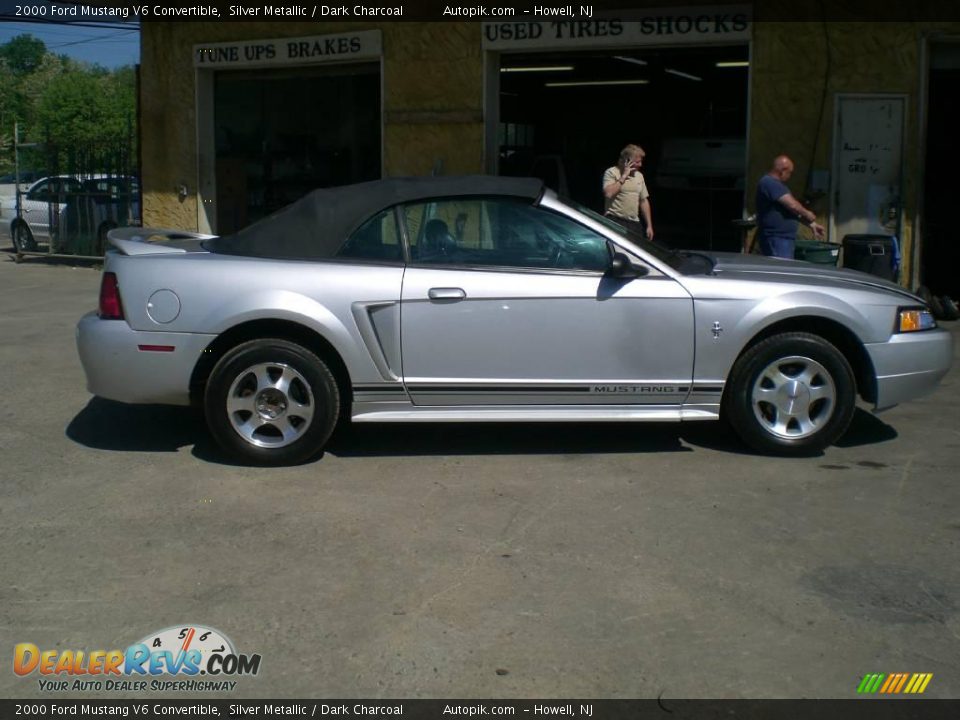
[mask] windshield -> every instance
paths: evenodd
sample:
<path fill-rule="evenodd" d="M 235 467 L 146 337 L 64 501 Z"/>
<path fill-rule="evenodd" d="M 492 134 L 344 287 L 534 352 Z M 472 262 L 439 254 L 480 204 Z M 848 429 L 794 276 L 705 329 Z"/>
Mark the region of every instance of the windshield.
<path fill-rule="evenodd" d="M 560 198 L 564 203 L 610 229 L 630 242 L 682 274 L 689 275 L 709 274 L 713 271 L 716 260 L 709 253 L 672 249 L 649 239 L 627 228 L 612 218 L 600 214 L 568 198 Z"/>
<path fill-rule="evenodd" d="M 673 266 L 676 264 L 676 252 L 662 245 L 628 229 L 614 219 L 600 214 L 573 200 L 564 197 L 560 199 L 566 204 L 617 233 L 633 244 L 660 260 Z"/>

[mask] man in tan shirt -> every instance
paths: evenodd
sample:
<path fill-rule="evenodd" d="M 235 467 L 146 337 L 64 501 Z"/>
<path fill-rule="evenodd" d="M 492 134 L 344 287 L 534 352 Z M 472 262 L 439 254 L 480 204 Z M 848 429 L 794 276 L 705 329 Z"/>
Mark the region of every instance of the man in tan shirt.
<path fill-rule="evenodd" d="M 639 170 L 646 152 L 640 147 L 630 143 L 621 152 L 617 165 L 609 168 L 605 171 L 602 184 L 605 201 L 605 215 L 623 222 L 627 227 L 651 240 L 654 235 L 649 194 L 643 176 Z"/>

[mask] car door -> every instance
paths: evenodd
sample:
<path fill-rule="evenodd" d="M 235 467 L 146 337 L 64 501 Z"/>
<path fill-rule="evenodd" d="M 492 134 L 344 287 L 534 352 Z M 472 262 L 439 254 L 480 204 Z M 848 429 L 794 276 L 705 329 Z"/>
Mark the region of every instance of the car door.
<path fill-rule="evenodd" d="M 684 398 L 691 382 L 693 363 L 693 312 L 691 296 L 672 278 L 655 272 L 632 280 L 615 280 L 606 273 L 610 259 L 609 243 L 602 235 L 558 213 L 505 198 L 435 201 L 404 206 L 402 212 L 410 255 L 401 293 L 401 339 L 403 376 L 410 397 L 416 405 L 501 405 L 679 404 Z"/>
<path fill-rule="evenodd" d="M 80 183 L 72 178 L 60 177 L 50 177 L 37 182 L 21 199 L 21 213 L 36 240 L 48 240 L 57 233 L 61 222 L 61 213 L 66 203 L 80 191 Z"/>
<path fill-rule="evenodd" d="M 31 186 L 28 191 L 21 196 L 20 203 L 21 216 L 28 226 L 34 237 L 39 240 L 48 238 L 50 222 L 49 211 L 51 199 L 56 195 L 55 189 L 59 184 L 59 178 L 52 177 L 43 179 Z"/>

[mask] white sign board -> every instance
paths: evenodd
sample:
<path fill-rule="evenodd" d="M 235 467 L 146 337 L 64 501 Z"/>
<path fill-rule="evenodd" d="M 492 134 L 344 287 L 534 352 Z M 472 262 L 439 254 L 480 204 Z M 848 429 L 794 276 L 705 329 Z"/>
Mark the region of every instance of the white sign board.
<path fill-rule="evenodd" d="M 194 65 L 199 69 L 214 69 L 285 66 L 374 59 L 380 58 L 382 45 L 380 29 L 357 32 L 307 37 L 283 38 L 236 42 L 209 43 L 194 45 Z"/>
<path fill-rule="evenodd" d="M 485 22 L 483 28 L 483 49 L 509 51 L 547 49 L 553 50 L 608 47 L 707 44 L 748 42 L 751 38 L 752 7 L 748 6 L 721 6 L 636 10 L 612 11 L 588 20 L 569 20 L 539 21 L 528 11 L 523 11 L 531 20 L 508 22 Z"/>

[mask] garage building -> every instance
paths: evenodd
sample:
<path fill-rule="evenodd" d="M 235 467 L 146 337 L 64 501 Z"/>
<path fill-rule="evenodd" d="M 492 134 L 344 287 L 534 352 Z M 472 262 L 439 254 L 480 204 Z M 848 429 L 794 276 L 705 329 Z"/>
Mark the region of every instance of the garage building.
<path fill-rule="evenodd" d="M 637 7 L 570 20 L 504 18 L 486 22 L 144 22 L 140 76 L 141 159 L 145 224 L 227 234 L 277 209 L 313 188 L 399 175 L 484 173 L 537 176 L 584 206 L 601 207 L 601 176 L 627 142 L 643 146 L 657 238 L 672 246 L 737 251 L 744 241 L 743 221 L 753 210 L 754 186 L 775 155 L 787 152 L 797 164 L 790 188 L 818 214 L 834 243 L 851 234 L 895 235 L 904 286 L 928 285 L 938 294 L 960 295 L 955 269 L 959 255 L 949 225 L 958 149 L 948 134 L 960 88 L 960 21 L 887 22 L 797 14 L 794 8 L 763 5 Z"/>

